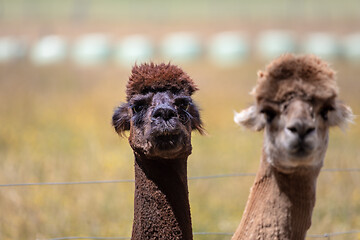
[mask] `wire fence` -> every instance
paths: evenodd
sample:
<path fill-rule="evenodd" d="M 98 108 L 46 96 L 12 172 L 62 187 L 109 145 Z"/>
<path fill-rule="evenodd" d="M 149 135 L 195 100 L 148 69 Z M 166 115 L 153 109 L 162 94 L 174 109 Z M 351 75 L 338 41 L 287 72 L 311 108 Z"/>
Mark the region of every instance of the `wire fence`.
<path fill-rule="evenodd" d="M 360 230 L 351 230 L 349 231 L 339 232 L 329 233 L 314 235 L 307 235 L 307 238 L 319 238 L 328 239 L 330 240 L 331 238 L 332 237 L 344 235 L 347 235 L 360 233 Z"/>
<path fill-rule="evenodd" d="M 121 180 L 104 180 L 86 181 L 64 182 L 51 182 L 29 183 L 20 183 L 0 184 L 0 188 L 21 187 L 43 186 L 66 185 L 73 185 L 94 184 L 127 183 L 132 183 L 135 181 L 132 179 L 125 179 Z M 306 238 L 315 239 L 325 239 L 330 240 L 337 236 L 341 236 L 355 234 L 360 234 L 360 230 L 348 230 L 350 231 L 335 232 L 331 233 L 315 234 L 310 234 L 306 236 Z M 189 177 L 188 180 L 192 181 L 193 180 L 218 179 L 222 178 L 243 177 L 255 176 L 255 173 L 234 173 L 230 174 L 222 174 L 214 175 Z M 111 240 L 132 239 L 129 237 L 106 237 L 84 236 L 70 236 L 66 237 L 46 238 L 39 238 L 36 240 L 54 240 L 83 239 L 106 240 Z M 320 172 L 328 173 L 343 172 L 349 173 L 352 172 L 360 172 L 360 168 L 330 168 L 328 169 L 324 169 Z M 216 235 L 221 236 L 232 236 L 234 233 L 224 232 L 194 232 L 193 235 L 203 235 L 212 236 Z M 357 238 L 360 239 L 360 237 Z"/>
<path fill-rule="evenodd" d="M 316 238 L 331 240 L 332 238 L 333 237 L 347 235 L 356 234 L 360 233 L 360 230 L 352 230 L 348 231 L 338 232 L 319 234 L 310 234 L 305 237 L 311 239 Z M 70 237 L 49 238 L 47 239 L 36 239 L 39 240 L 67 240 L 72 239 L 70 240 L 79 239 L 102 240 L 113 240 L 132 239 L 129 237 L 94 237 L 90 236 L 86 237 L 80 237 L 72 236 Z M 233 234 L 234 233 L 220 232 L 194 232 L 193 235 L 203 235 L 212 236 L 210 235 L 217 236 L 215 235 L 222 236 L 232 236 Z"/>
<path fill-rule="evenodd" d="M 70 185 L 93 184 L 98 184 L 121 183 L 131 183 L 136 182 L 132 179 L 124 179 L 120 180 L 100 180 L 86 181 L 64 182 L 51 182 L 29 183 L 18 183 L 0 184 L 0 188 L 11 187 L 25 187 L 36 186 L 59 185 Z M 214 175 L 202 176 L 188 177 L 188 180 L 192 180 L 213 179 L 224 178 L 239 177 L 243 177 L 254 176 L 257 174 L 255 173 L 234 173 L 230 174 L 224 174 Z M 330 169 L 324 169 L 320 172 L 360 172 L 360 168 L 332 168 Z"/>

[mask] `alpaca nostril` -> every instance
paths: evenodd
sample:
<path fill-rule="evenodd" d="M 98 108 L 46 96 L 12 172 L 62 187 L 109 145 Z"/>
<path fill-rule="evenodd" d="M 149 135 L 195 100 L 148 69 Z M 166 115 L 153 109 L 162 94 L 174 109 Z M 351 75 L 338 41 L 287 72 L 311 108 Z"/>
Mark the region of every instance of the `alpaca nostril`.
<path fill-rule="evenodd" d="M 291 132 L 295 134 L 296 132 L 297 134 L 297 129 L 294 127 L 288 127 L 287 129 Z"/>
<path fill-rule="evenodd" d="M 297 123 L 293 125 L 286 128 L 293 134 L 296 135 L 301 138 L 303 138 L 308 135 L 315 131 L 315 127 L 312 126 L 305 123 Z"/>
<path fill-rule="evenodd" d="M 163 116 L 163 109 L 157 109 L 153 112 L 152 117 L 153 118 L 159 118 Z"/>
<path fill-rule="evenodd" d="M 314 127 L 310 127 L 306 130 L 305 135 L 307 135 L 315 131 L 315 128 Z"/>
<path fill-rule="evenodd" d="M 176 113 L 175 110 L 169 107 L 160 107 L 155 110 L 152 115 L 152 118 L 156 119 L 160 119 L 160 118 L 166 121 L 170 120 L 172 118 L 176 117 Z"/>
<path fill-rule="evenodd" d="M 169 108 L 167 109 L 165 109 L 165 111 L 164 120 L 168 120 L 172 118 L 176 117 L 176 113 L 173 109 Z"/>

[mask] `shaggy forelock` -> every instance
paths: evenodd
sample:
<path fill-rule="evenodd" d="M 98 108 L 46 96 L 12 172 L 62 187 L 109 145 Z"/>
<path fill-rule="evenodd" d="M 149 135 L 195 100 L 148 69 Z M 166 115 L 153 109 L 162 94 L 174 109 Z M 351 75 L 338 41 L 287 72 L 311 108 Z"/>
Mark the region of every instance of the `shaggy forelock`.
<path fill-rule="evenodd" d="M 338 93 L 338 88 L 335 79 L 335 72 L 330 68 L 328 64 L 317 57 L 313 55 L 297 56 L 290 54 L 286 54 L 276 59 L 267 66 L 264 72 L 258 72 L 258 83 L 252 92 L 258 103 L 265 101 L 281 102 L 286 100 L 290 97 L 298 96 L 306 98 L 310 98 L 327 99 L 336 97 Z"/>
<path fill-rule="evenodd" d="M 127 98 L 128 102 L 134 94 L 145 94 L 149 92 L 162 91 L 169 90 L 173 92 L 182 92 L 187 95 L 191 96 L 198 89 L 191 78 L 180 68 L 174 65 L 168 64 L 163 63 L 158 65 L 153 63 L 138 65 L 133 66 L 131 77 L 130 75 L 126 90 Z"/>

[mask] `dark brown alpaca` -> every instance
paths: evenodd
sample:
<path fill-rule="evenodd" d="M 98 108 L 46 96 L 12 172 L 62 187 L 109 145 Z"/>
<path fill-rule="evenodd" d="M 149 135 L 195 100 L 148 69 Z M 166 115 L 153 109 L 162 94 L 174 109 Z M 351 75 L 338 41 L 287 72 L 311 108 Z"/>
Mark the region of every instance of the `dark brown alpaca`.
<path fill-rule="evenodd" d="M 113 116 L 113 124 L 118 134 L 122 135 L 125 131 L 130 130 L 129 142 L 134 152 L 135 158 L 135 184 L 134 217 L 132 239 L 138 240 L 147 239 L 193 239 L 187 182 L 187 159 L 192 150 L 191 141 L 191 130 L 203 131 L 198 110 L 190 96 L 198 89 L 189 76 L 176 66 L 165 64 L 156 65 L 152 63 L 134 67 L 127 86 L 127 102 L 117 108 Z"/>
<path fill-rule="evenodd" d="M 235 116 L 235 121 L 248 128 L 259 131 L 264 129 L 264 144 L 260 167 L 253 186 L 241 221 L 232 239 L 237 240 L 265 240 L 269 239 L 294 240 L 304 240 L 311 223 L 312 212 L 315 204 L 316 186 L 317 177 L 322 166 L 327 147 L 329 128 L 333 126 L 344 127 L 347 122 L 351 121 L 353 116 L 350 108 L 342 103 L 338 98 L 338 89 L 335 79 L 335 73 L 327 64 L 314 56 L 305 56 L 297 57 L 289 54 L 276 59 L 267 67 L 265 72 L 259 72 L 258 84 L 253 91 L 257 103 Z"/>

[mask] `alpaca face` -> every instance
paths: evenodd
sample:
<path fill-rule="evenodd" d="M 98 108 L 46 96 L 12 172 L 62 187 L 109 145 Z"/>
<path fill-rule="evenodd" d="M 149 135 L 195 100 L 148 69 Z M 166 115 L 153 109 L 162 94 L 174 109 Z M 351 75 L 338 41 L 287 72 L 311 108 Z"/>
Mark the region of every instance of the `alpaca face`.
<path fill-rule="evenodd" d="M 273 107 L 269 106 L 264 106 L 260 112 L 263 114 L 266 120 L 265 127 L 265 150 L 268 157 L 268 161 L 274 166 L 280 169 L 287 170 L 303 166 L 321 166 L 327 149 L 329 124 L 328 123 L 328 111 L 333 108 L 326 103 L 318 101 L 307 101 L 300 99 L 296 99 Z"/>
<path fill-rule="evenodd" d="M 139 94 L 135 95 L 126 103 L 120 106 L 115 112 L 113 118 L 113 124 L 116 130 L 120 134 L 126 130 L 130 130 L 129 142 L 134 151 L 144 155 L 149 158 L 158 158 L 169 159 L 182 157 L 190 155 L 191 151 L 191 131 L 195 129 L 202 130 L 199 112 L 196 106 L 189 95 L 177 91 L 173 92 L 168 89 L 163 91 L 155 91 L 144 94 Z"/>
<path fill-rule="evenodd" d="M 335 78 L 335 73 L 326 62 L 313 55 L 295 56 L 291 54 L 285 54 L 271 62 L 264 71 L 259 71 L 257 84 L 252 92 L 256 100 L 255 105 L 235 115 L 234 121 L 248 128 L 259 131 L 265 128 L 265 137 L 264 148 L 268 162 L 280 170 L 291 171 L 299 167 L 318 167 L 322 165 L 328 142 L 328 129 L 332 126 L 338 126 L 343 128 L 353 119 L 352 110 L 338 99 L 338 88 Z"/>
<path fill-rule="evenodd" d="M 264 148 L 268 162 L 283 172 L 289 172 L 299 167 L 317 167 L 322 166 L 328 142 L 328 133 L 329 127 L 337 125 L 341 127 L 345 126 L 346 122 L 351 121 L 352 117 L 351 109 L 335 99 L 322 100 L 316 99 L 310 99 L 294 98 L 283 103 L 265 102 L 251 107 L 235 115 L 235 122 L 252 129 L 259 130 L 265 129 L 265 137 Z"/>

